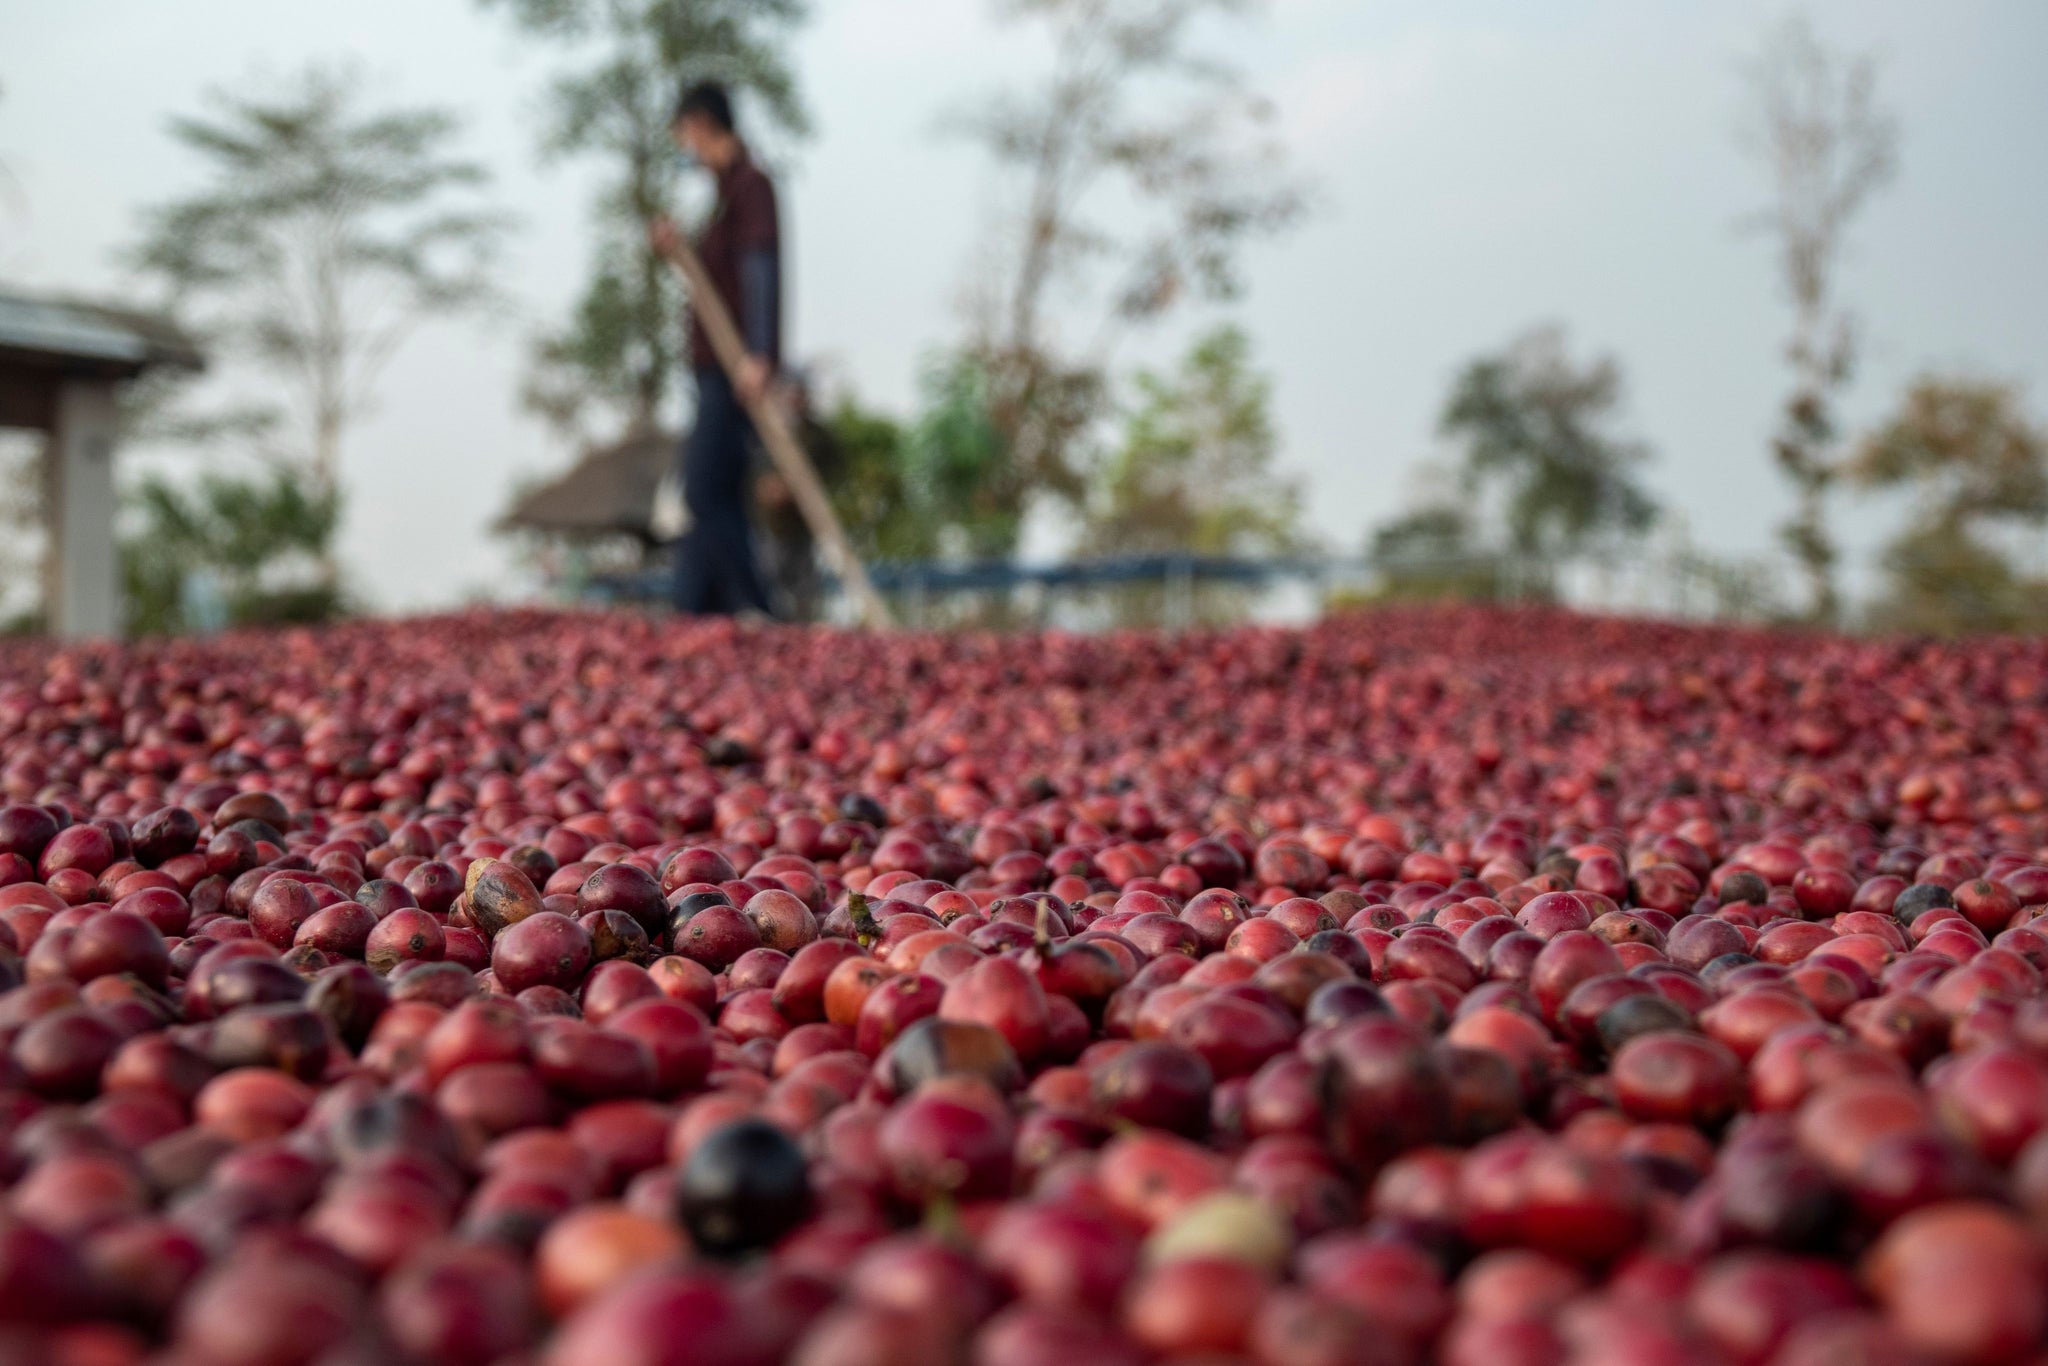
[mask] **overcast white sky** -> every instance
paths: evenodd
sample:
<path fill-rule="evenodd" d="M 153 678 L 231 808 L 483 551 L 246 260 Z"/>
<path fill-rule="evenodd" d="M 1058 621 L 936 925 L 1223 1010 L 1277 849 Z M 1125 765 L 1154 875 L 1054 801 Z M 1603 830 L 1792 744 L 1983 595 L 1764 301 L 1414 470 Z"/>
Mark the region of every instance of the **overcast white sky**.
<path fill-rule="evenodd" d="M 1633 425 L 1659 452 L 1652 482 L 1701 540 L 1734 551 L 1764 550 L 1787 502 L 1764 445 L 1786 382 L 1777 353 L 1787 320 L 1767 244 L 1734 228 L 1761 185 L 1731 137 L 1740 99 L 1737 64 L 1788 7 L 1756 0 L 1274 0 L 1265 16 L 1231 29 L 1227 47 L 1279 106 L 1292 157 L 1318 188 L 1319 212 L 1302 231 L 1250 253 L 1250 294 L 1237 309 L 1273 377 L 1286 467 L 1309 482 L 1316 529 L 1343 548 L 1404 503 L 1447 382 L 1462 361 L 1543 320 L 1565 323 L 1580 350 L 1612 350 L 1626 363 Z M 515 474 L 559 467 L 569 455 L 516 406 L 525 337 L 575 295 L 584 262 L 588 173 L 536 159 L 533 133 L 550 55 L 468 0 L 0 0 L 0 151 L 30 209 L 0 243 L 0 278 L 43 288 L 119 292 L 115 248 L 131 234 L 134 210 L 187 184 L 194 169 L 162 130 L 207 87 L 293 71 L 311 58 L 354 56 L 391 100 L 453 105 L 522 224 L 510 257 L 517 323 L 428 328 L 403 352 L 345 455 L 351 505 L 343 552 L 379 607 L 442 605 L 506 582 L 504 555 L 483 533 Z M 1818 0 L 1807 7 L 1824 38 L 1881 55 L 1884 89 L 1904 128 L 1902 172 L 1858 226 L 1843 287 L 1867 321 L 1868 351 L 1849 411 L 1873 419 L 1926 368 L 1979 370 L 2025 382 L 2036 414 L 2048 410 L 2048 4 L 2030 0 Z M 957 331 L 956 305 L 993 187 L 971 149 L 938 133 L 945 111 L 991 84 L 1029 74 L 1031 58 L 976 0 L 816 0 L 799 59 L 818 135 L 800 150 L 783 189 L 793 224 L 794 343 L 877 404 L 908 406 L 919 356 Z M 1884 537 L 1895 509 L 1844 507 L 1844 533 L 1864 552 Z M 1207 318 L 1190 318 L 1150 349 L 1161 354 Z"/>

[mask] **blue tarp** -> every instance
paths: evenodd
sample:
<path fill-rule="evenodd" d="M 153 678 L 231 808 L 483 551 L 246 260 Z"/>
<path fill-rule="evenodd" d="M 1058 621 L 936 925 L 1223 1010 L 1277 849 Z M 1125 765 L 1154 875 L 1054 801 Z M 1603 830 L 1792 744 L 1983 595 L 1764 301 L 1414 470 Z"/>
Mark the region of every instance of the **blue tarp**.
<path fill-rule="evenodd" d="M 1315 579 L 1351 567 L 1331 560 L 1296 558 L 1246 558 L 1223 556 L 1151 554 L 1106 557 L 1049 564 L 1025 564 L 1007 560 L 890 562 L 869 566 L 869 575 L 878 592 L 942 593 L 970 591 L 1005 591 L 1029 585 L 1051 588 L 1082 588 L 1174 580 L 1255 584 L 1286 577 Z M 665 568 L 628 575 L 600 576 L 589 583 L 594 595 L 609 601 L 654 601 L 666 598 L 672 578 Z"/>

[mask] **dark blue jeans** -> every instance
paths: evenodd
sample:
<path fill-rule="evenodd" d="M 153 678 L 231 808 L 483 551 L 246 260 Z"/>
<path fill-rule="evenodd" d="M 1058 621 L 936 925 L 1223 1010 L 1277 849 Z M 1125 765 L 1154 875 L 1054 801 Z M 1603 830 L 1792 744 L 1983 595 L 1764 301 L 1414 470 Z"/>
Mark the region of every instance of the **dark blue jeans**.
<path fill-rule="evenodd" d="M 723 370 L 714 367 L 696 369 L 697 407 L 694 426 L 682 446 L 683 494 L 692 524 L 677 545 L 673 603 L 679 611 L 696 614 L 731 614 L 750 609 L 767 614 L 771 610 L 756 559 L 751 521 L 751 472 L 749 444 L 754 428 Z"/>

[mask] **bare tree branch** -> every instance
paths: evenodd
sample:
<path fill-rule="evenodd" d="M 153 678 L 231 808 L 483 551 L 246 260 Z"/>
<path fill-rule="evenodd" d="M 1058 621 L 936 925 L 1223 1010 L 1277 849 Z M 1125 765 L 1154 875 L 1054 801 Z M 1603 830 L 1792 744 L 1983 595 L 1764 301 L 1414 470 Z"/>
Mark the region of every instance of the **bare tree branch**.
<path fill-rule="evenodd" d="M 1080 444 L 1098 419 L 1108 357 L 1122 333 L 1153 324 L 1184 302 L 1230 298 L 1239 287 L 1238 260 L 1247 242 L 1291 226 L 1306 203 L 1265 131 L 1271 107 L 1246 91 L 1235 68 L 1195 49 L 1193 26 L 1203 15 L 1247 12 L 1242 0 L 1004 0 L 999 15 L 1048 28 L 1054 51 L 1052 70 L 1038 89 L 997 93 L 957 122 L 1024 191 L 998 244 L 990 291 L 977 304 L 969 350 L 988 375 L 991 411 L 1008 460 L 1018 468 L 1016 487 L 1078 497 L 1085 484 Z M 1079 300 L 1078 347 L 1049 322 L 1056 296 Z M 1096 211 L 1099 200 L 1115 204 L 1116 227 Z"/>
<path fill-rule="evenodd" d="M 1850 221 L 1895 171 L 1898 137 L 1895 122 L 1877 100 L 1875 64 L 1868 56 L 1846 57 L 1827 51 L 1804 19 L 1795 17 L 1778 30 L 1745 72 L 1752 106 L 1740 128 L 1741 144 L 1764 166 L 1771 198 L 1749 224 L 1773 238 L 1793 312 L 1793 328 L 1785 350 L 1795 381 L 1772 452 L 1794 487 L 1799 503 L 1780 534 L 1805 572 L 1814 617 L 1829 622 L 1840 611 L 1834 569 L 1838 555 L 1825 525 L 1825 498 L 1837 475 L 1835 397 L 1853 375 L 1856 349 L 1855 317 L 1836 298 L 1834 284 Z"/>
<path fill-rule="evenodd" d="M 338 487 L 341 450 L 348 427 L 370 402 L 377 374 L 406 334 L 426 318 L 483 306 L 495 296 L 489 274 L 507 219 L 472 198 L 488 181 L 482 166 L 449 153 L 460 126 L 452 114 L 436 109 L 364 109 L 361 77 L 350 69 L 314 67 L 277 94 L 250 98 L 214 91 L 205 113 L 172 120 L 172 136 L 200 155 L 209 170 L 204 187 L 144 211 L 142 233 L 126 254 L 130 265 L 153 282 L 220 358 L 281 379 L 292 401 L 217 416 L 187 415 L 160 421 L 157 430 L 196 438 L 255 440 L 273 458 L 286 423 L 296 430 L 291 456 L 322 491 Z"/>

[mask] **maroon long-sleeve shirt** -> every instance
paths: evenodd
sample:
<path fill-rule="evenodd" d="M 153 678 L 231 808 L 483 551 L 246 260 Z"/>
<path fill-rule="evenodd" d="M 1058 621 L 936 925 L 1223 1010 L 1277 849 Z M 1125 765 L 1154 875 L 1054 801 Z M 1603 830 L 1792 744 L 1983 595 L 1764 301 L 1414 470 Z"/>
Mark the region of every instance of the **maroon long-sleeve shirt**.
<path fill-rule="evenodd" d="M 732 314 L 750 353 L 764 356 L 772 365 L 780 365 L 781 325 L 780 250 L 778 211 L 774 186 L 742 146 L 735 160 L 718 175 L 715 207 L 697 242 L 697 251 L 718 295 Z M 718 363 L 710 341 L 693 309 L 689 332 L 689 359 L 694 368 L 715 367 Z"/>

